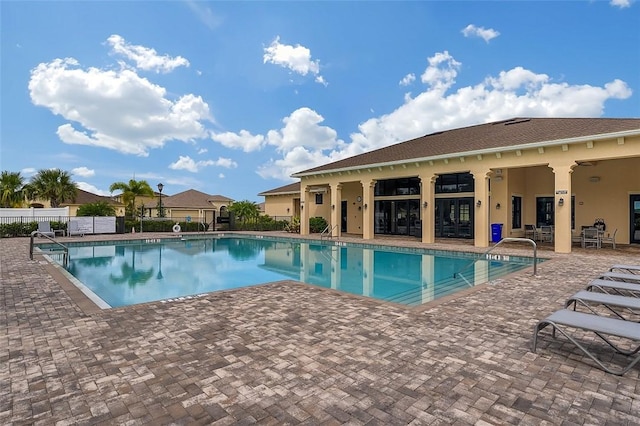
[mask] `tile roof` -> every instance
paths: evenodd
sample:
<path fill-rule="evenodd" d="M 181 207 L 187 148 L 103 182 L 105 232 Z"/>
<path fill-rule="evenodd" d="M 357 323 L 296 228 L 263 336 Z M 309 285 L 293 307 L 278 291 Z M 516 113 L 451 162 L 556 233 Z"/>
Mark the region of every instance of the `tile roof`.
<path fill-rule="evenodd" d="M 261 196 L 274 195 L 279 195 L 295 193 L 300 193 L 300 182 L 295 182 L 290 184 L 289 184 L 270 190 L 262 192 L 257 195 Z"/>
<path fill-rule="evenodd" d="M 216 207 L 215 203 L 220 203 L 227 204 L 234 201 L 233 199 L 220 195 L 211 195 L 195 190 L 191 189 L 171 196 L 163 196 L 162 201 L 163 207 L 170 208 L 194 208 L 211 209 Z M 145 207 L 154 207 L 158 204 L 155 202 L 145 204 Z"/>
<path fill-rule="evenodd" d="M 334 170 L 340 170 L 393 162 L 397 162 L 468 153 L 480 153 L 485 150 L 523 146 L 530 144 L 552 144 L 557 141 L 629 131 L 640 131 L 640 118 L 514 118 L 512 119 L 434 133 L 327 164 L 296 173 L 291 176 L 297 177 Z"/>
<path fill-rule="evenodd" d="M 105 202 L 108 204 L 116 206 L 123 206 L 124 204 L 114 200 L 110 197 L 106 196 L 103 196 L 91 193 L 78 188 L 77 191 L 75 200 L 68 202 L 61 203 L 62 207 L 70 205 L 81 205 L 91 203 L 101 202 Z"/>

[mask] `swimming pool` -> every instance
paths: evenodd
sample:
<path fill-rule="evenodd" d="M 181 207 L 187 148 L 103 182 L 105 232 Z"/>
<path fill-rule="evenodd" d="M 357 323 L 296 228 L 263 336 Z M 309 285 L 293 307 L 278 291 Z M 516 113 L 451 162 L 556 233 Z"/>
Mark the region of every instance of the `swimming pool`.
<path fill-rule="evenodd" d="M 172 299 L 290 279 L 314 285 L 381 300 L 415 306 L 488 281 L 532 265 L 533 258 L 506 256 L 500 259 L 481 259 L 473 263 L 478 254 L 393 248 L 331 241 L 320 242 L 316 241 L 273 239 L 260 236 L 224 236 L 212 238 L 192 239 L 169 239 L 76 243 L 69 243 L 69 260 L 66 270 L 74 277 L 73 281 L 103 308 L 124 306 L 153 301 Z M 39 246 L 46 253 L 48 246 Z"/>

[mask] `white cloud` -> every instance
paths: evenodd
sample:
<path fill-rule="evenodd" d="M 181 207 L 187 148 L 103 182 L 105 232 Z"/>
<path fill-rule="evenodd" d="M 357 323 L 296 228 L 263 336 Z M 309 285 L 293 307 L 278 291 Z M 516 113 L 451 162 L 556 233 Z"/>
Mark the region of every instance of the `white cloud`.
<path fill-rule="evenodd" d="M 610 3 L 611 6 L 622 8 L 626 8 L 631 6 L 631 1 L 629 0 L 611 0 Z"/>
<path fill-rule="evenodd" d="M 83 190 L 97 195 L 106 196 L 110 196 L 113 194 L 107 190 L 101 190 L 94 186 L 94 185 L 84 182 L 76 182 L 76 184 L 78 188 Z"/>
<path fill-rule="evenodd" d="M 219 17 L 214 14 L 210 8 L 205 6 L 207 4 L 201 1 L 187 0 L 185 3 L 196 15 L 209 29 L 214 29 L 220 25 L 222 21 Z"/>
<path fill-rule="evenodd" d="M 147 156 L 150 149 L 157 148 L 172 140 L 187 142 L 208 136 L 202 121 L 212 121 L 208 105 L 201 97 L 189 93 L 175 100 L 167 98 L 166 89 L 139 76 L 133 70 L 123 69 L 118 71 L 93 68 L 82 68 L 74 58 L 66 58 L 38 64 L 31 72 L 29 87 L 32 103 L 46 108 L 70 122 L 59 126 L 57 134 L 64 143 L 108 148 L 122 153 Z"/>
<path fill-rule="evenodd" d="M 195 161 L 188 156 L 179 156 L 179 159 L 175 162 L 170 164 L 168 168 L 175 170 L 186 170 L 195 173 L 199 171 L 200 169 L 214 164 L 212 160 Z"/>
<path fill-rule="evenodd" d="M 215 165 L 220 167 L 229 168 L 237 168 L 238 166 L 237 162 L 229 158 L 226 158 L 220 157 L 215 161 Z"/>
<path fill-rule="evenodd" d="M 320 150 L 333 149 L 344 145 L 343 141 L 337 138 L 337 132 L 333 129 L 329 127 L 320 125 L 325 119 L 316 112 L 309 108 L 304 107 L 296 110 L 289 116 L 282 119 L 285 126 L 278 131 L 269 131 L 267 138 L 269 144 L 275 146 L 279 152 L 287 152 L 297 147 L 304 147 L 316 150 Z"/>
<path fill-rule="evenodd" d="M 320 70 L 319 61 L 311 59 L 311 50 L 298 44 L 294 46 L 290 45 L 281 44 L 278 36 L 268 47 L 264 49 L 263 62 L 279 65 L 305 77 L 309 72 L 315 76 L 315 81 L 326 86 L 328 84 L 323 77 L 319 74 Z"/>
<path fill-rule="evenodd" d="M 176 68 L 182 66 L 188 67 L 190 65 L 188 60 L 180 56 L 175 57 L 171 57 L 167 55 L 158 55 L 155 49 L 149 48 L 143 46 L 128 44 L 125 39 L 118 35 L 112 35 L 107 39 L 107 43 L 112 46 L 112 51 L 126 58 L 135 62 L 137 68 L 158 73 L 167 73 L 172 71 Z"/>
<path fill-rule="evenodd" d="M 188 156 L 179 156 L 179 159 L 175 162 L 170 164 L 168 167 L 174 170 L 186 170 L 190 172 L 196 173 L 203 168 L 209 166 L 217 166 L 227 168 L 237 168 L 237 163 L 231 159 L 221 157 L 215 161 L 211 160 L 207 160 L 195 161 Z"/>
<path fill-rule="evenodd" d="M 226 147 L 234 149 L 241 149 L 245 152 L 250 152 L 259 150 L 265 145 L 264 136 L 260 135 L 253 135 L 246 130 L 242 130 L 238 133 L 229 132 L 217 133 L 211 133 L 211 138 Z"/>
<path fill-rule="evenodd" d="M 197 153 L 199 154 L 203 154 L 208 152 L 208 149 L 204 148 L 200 148 L 202 149 L 199 149 Z"/>
<path fill-rule="evenodd" d="M 492 39 L 497 37 L 501 34 L 499 32 L 493 29 L 486 29 L 483 27 L 477 27 L 471 23 L 461 31 L 465 37 L 477 37 L 481 38 L 488 43 Z"/>
<path fill-rule="evenodd" d="M 87 169 L 89 168 L 82 166 L 84 167 L 81 167 L 75 168 L 71 170 L 72 174 L 75 175 L 83 177 L 90 177 L 95 175 L 95 171 L 92 169 Z"/>
<path fill-rule="evenodd" d="M 23 168 L 20 172 L 23 176 L 27 177 L 35 175 L 37 173 L 37 169 L 35 168 Z"/>
<path fill-rule="evenodd" d="M 602 115 L 605 102 L 612 99 L 626 99 L 633 93 L 626 83 L 617 79 L 600 86 L 555 83 L 548 75 L 517 67 L 489 77 L 475 85 L 452 89 L 461 64 L 445 51 L 428 59 L 429 64 L 422 75 L 422 81 L 428 85 L 426 90 L 414 97 L 406 95 L 403 104 L 390 113 L 367 120 L 358 126 L 358 132 L 350 135 L 351 141 L 347 144 L 338 139 L 333 128 L 318 125 L 324 120 L 318 113 L 308 108 L 300 108 L 284 119 L 285 127 L 279 130 L 270 130 L 267 137 L 269 144 L 276 146 L 283 158 L 271 159 L 259 168 L 258 174 L 264 178 L 278 178 L 290 182 L 290 174 L 421 136 L 429 133 L 520 116 L 541 117 L 596 117 Z"/>
<path fill-rule="evenodd" d="M 218 178 L 223 179 L 226 177 L 223 173 L 220 173 L 218 176 Z"/>
<path fill-rule="evenodd" d="M 407 74 L 399 83 L 400 86 L 407 86 L 411 84 L 415 81 L 416 77 L 415 74 L 411 73 L 409 74 Z"/>

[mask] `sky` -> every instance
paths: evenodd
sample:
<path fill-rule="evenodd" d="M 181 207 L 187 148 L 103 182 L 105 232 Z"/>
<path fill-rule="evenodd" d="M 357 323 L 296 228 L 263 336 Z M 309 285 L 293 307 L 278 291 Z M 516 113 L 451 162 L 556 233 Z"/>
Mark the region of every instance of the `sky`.
<path fill-rule="evenodd" d="M 80 189 L 108 196 L 111 183 L 145 179 L 153 188 L 163 182 L 163 194 L 172 195 L 190 189 L 243 201 L 264 202 L 257 194 L 294 182 L 290 174 L 430 133 L 515 117 L 640 117 L 640 5 L 635 0 L 565 1 L 194 1 L 0 1 L 0 170 L 20 173 L 27 181 L 39 170 L 57 167 L 70 173 Z"/>

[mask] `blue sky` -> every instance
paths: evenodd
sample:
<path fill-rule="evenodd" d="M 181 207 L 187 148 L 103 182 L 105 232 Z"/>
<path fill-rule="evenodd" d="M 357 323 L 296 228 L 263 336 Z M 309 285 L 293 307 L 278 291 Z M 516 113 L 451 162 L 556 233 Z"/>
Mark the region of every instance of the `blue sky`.
<path fill-rule="evenodd" d="M 153 187 L 162 181 L 169 196 L 191 188 L 240 200 L 264 201 L 256 194 L 292 182 L 291 173 L 437 131 L 519 116 L 552 117 L 640 117 L 640 6 L 633 0 L 546 2 L 533 1 L 317 2 L 91 1 L 1 1 L 0 170 L 20 171 L 28 180 L 38 169 L 59 168 L 69 171 L 80 188 L 106 196 L 111 182 L 144 179 Z"/>

